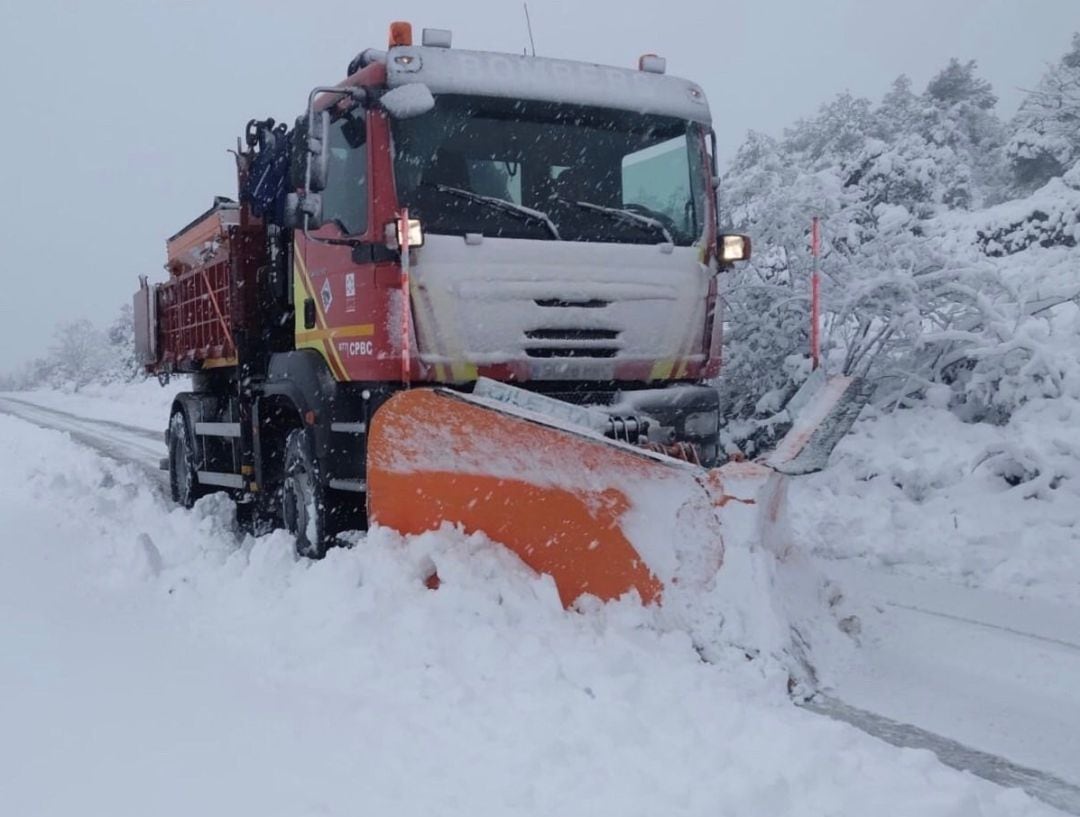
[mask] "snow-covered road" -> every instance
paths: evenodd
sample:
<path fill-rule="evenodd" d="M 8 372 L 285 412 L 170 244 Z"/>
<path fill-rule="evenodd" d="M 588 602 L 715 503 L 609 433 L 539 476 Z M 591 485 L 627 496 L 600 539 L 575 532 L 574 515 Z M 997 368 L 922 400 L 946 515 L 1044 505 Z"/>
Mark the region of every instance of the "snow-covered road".
<path fill-rule="evenodd" d="M 72 438 L 102 454 L 118 461 L 133 464 L 141 469 L 162 485 L 167 485 L 167 475 L 159 469 L 160 460 L 167 455 L 163 432 L 140 426 L 121 423 L 106 419 L 83 416 L 8 394 L 0 397 L 0 411 L 27 421 L 41 427 L 67 432 Z"/>
<path fill-rule="evenodd" d="M 812 708 L 900 746 L 931 748 L 942 761 L 1004 785 L 1019 786 L 1058 808 L 1080 815 L 1080 658 L 1075 611 L 1048 603 L 1022 602 L 994 593 L 908 578 L 849 562 L 823 561 L 822 568 L 868 603 L 861 648 L 852 663 L 829 669 L 833 687 Z M 32 650 L 32 662 L 8 667 L 35 677 L 13 675 L 15 687 L 25 685 L 40 706 L 66 694 L 58 680 L 77 671 L 68 664 L 84 654 L 107 656 L 90 675 L 90 689 L 108 690 L 124 678 L 141 677 L 129 700 L 114 690 L 94 705 L 103 707 L 118 741 L 146 741 L 142 724 L 176 715 L 154 711 L 146 685 L 168 696 L 182 694 L 176 677 L 192 677 L 183 694 L 207 703 L 204 727 L 220 716 L 253 737 L 271 728 L 259 722 L 260 690 L 247 701 L 233 673 L 220 685 L 206 683 L 206 675 L 190 668 L 186 660 L 113 608 L 107 633 L 63 626 L 63 645 L 57 653 L 29 641 L 20 645 Z M 0 397 L 0 410 L 40 426 L 65 431 L 74 439 L 159 481 L 158 461 L 164 454 L 162 432 L 135 423 L 121 424 L 88 411 L 78 414 L 7 395 Z M 49 565 L 36 564 L 39 571 L 6 597 L 14 609 L 33 609 L 35 602 L 60 611 L 66 606 L 52 597 L 78 576 L 51 575 Z M 137 571 L 155 573 L 162 571 L 157 545 L 135 545 Z M 60 703 L 65 718 L 89 732 L 97 728 L 78 700 Z M 258 777 L 264 757 L 236 754 L 240 779 Z M 236 661 L 235 656 L 217 656 L 213 646 L 196 661 L 211 667 Z M 999 811 L 980 800 L 984 809 L 970 814 L 1027 814 L 1019 801 Z M 194 740 L 201 720 L 189 725 L 170 724 L 181 741 Z M 18 631 L 0 632 L 6 641 L 20 646 Z M 135 720 L 125 726 L 121 709 L 131 706 Z M 882 813 L 909 813 L 896 802 Z M 154 668 L 148 678 L 141 656 Z M 227 742 L 216 754 L 234 752 Z M 139 772 L 152 780 L 154 771 Z"/>
<path fill-rule="evenodd" d="M 1080 611 L 1040 600 L 1019 600 L 993 590 L 964 588 L 946 582 L 906 576 L 853 563 L 830 561 L 819 564 L 839 585 L 856 590 L 873 610 L 865 622 L 864 637 L 853 662 L 843 667 L 815 710 L 845 719 L 897 745 L 932 749 L 944 762 L 1005 784 L 1020 785 L 1062 809 L 1080 814 L 1080 644 Z"/>
<path fill-rule="evenodd" d="M 884 608 L 883 613 L 859 654 L 859 661 L 837 682 L 835 694 L 847 703 L 890 718 L 930 728 L 975 749 L 1007 757 L 1014 762 L 1075 781 L 1080 780 L 1080 611 L 1037 600 L 1018 600 L 994 591 L 964 588 L 942 582 L 898 576 L 884 571 L 834 563 L 828 567 L 832 575 Z"/>

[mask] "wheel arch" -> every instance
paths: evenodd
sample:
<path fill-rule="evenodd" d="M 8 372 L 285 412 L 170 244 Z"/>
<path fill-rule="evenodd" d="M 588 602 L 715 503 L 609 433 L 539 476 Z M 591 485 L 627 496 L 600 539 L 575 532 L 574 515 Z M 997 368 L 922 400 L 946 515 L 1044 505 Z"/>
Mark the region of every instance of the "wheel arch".
<path fill-rule="evenodd" d="M 320 458 L 324 456 L 330 444 L 329 424 L 321 421 L 330 416 L 338 387 L 321 355 L 310 349 L 272 355 L 268 369 L 268 377 L 262 389 L 263 400 L 275 399 L 274 405 L 284 405 L 280 400 L 285 399 L 293 406 L 302 425 L 310 426 L 314 437 L 315 453 Z"/>

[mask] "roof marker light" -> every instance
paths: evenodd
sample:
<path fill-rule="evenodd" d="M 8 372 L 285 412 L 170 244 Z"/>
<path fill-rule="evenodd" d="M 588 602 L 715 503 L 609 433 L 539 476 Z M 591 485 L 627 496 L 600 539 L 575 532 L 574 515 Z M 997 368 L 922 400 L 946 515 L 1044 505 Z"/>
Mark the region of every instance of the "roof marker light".
<path fill-rule="evenodd" d="M 426 47 L 451 48 L 452 34 L 451 30 L 441 29 L 424 28 L 422 31 L 422 45 Z"/>
<path fill-rule="evenodd" d="M 666 71 L 666 59 L 655 54 L 648 53 L 641 56 L 638 63 L 638 70 L 645 72 L 659 74 L 664 74 Z"/>
<path fill-rule="evenodd" d="M 412 45 L 412 28 L 411 23 L 404 21 L 396 21 L 391 23 L 389 34 L 389 47 L 402 46 L 408 46 Z"/>

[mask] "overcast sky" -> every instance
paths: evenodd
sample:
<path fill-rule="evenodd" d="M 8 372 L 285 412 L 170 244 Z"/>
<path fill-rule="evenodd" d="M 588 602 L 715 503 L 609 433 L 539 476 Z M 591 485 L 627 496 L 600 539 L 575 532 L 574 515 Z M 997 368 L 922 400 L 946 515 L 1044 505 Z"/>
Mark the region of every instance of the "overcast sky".
<path fill-rule="evenodd" d="M 236 195 L 232 158 L 226 153 L 249 118 L 270 116 L 291 121 L 301 110 L 311 86 L 340 80 L 350 59 L 365 46 L 383 47 L 391 17 L 452 30 L 457 47 L 518 52 L 528 43 L 521 2 L 398 0 L 385 4 L 344 0 L 199 2 L 0 0 L 0 97 L 4 112 L 0 134 L 0 235 L 3 239 L 5 291 L 0 322 L 0 371 L 7 370 L 47 349 L 55 322 L 85 316 L 105 325 L 134 291 L 139 273 L 163 278 L 164 240 L 208 206 L 214 194 Z M 908 73 L 918 89 L 953 56 L 976 61 L 1001 98 L 1000 111 L 1009 116 L 1046 67 L 1066 50 L 1073 31 L 1080 30 L 1080 0 L 666 0 L 651 3 L 608 0 L 529 0 L 538 54 L 629 66 L 645 51 L 665 55 L 669 72 L 698 80 L 711 99 L 722 155 L 731 155 L 749 128 L 774 133 L 842 89 L 878 99 L 899 73 Z"/>

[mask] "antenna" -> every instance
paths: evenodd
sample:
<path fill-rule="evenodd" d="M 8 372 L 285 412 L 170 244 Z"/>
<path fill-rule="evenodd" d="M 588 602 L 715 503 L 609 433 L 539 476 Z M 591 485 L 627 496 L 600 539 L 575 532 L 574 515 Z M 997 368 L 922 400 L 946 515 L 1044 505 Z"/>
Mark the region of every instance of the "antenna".
<path fill-rule="evenodd" d="M 536 56 L 535 44 L 532 31 L 531 22 L 527 2 L 523 3 L 529 37 L 532 56 Z"/>

